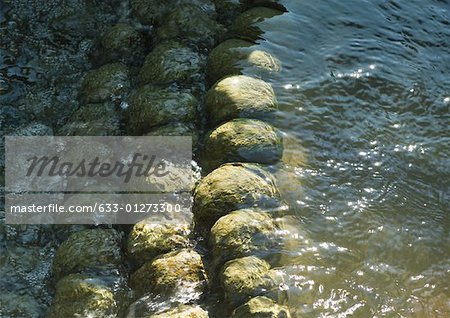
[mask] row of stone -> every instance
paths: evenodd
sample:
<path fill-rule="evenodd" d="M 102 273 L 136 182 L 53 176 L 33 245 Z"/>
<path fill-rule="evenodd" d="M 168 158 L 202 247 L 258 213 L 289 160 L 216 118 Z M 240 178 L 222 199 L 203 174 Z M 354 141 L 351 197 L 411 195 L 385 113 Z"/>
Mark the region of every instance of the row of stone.
<path fill-rule="evenodd" d="M 278 60 L 268 53 L 255 48 L 253 43 L 239 37 L 226 40 L 216 47 L 209 56 L 207 68 L 207 81 L 214 84 L 206 96 L 206 111 L 209 125 L 216 127 L 206 135 L 204 146 L 204 168 L 210 172 L 197 186 L 194 193 L 194 221 L 197 232 L 207 239 L 211 252 L 212 261 L 208 271 L 220 273 L 217 280 L 221 286 L 225 303 L 235 309 L 230 313 L 234 317 L 290 317 L 289 310 L 284 306 L 280 294 L 287 279 L 283 271 L 272 268 L 270 264 L 276 264 L 277 255 L 283 248 L 285 236 L 279 217 L 285 213 L 274 178 L 261 164 L 274 164 L 280 161 L 283 151 L 281 134 L 275 127 L 260 119 L 267 119 L 277 110 L 277 101 L 272 87 L 264 81 L 251 77 L 239 75 L 243 69 L 256 75 L 269 71 L 277 71 L 280 67 Z M 260 30 L 254 26 L 254 22 L 283 13 L 274 9 L 255 7 L 238 16 L 232 27 L 236 36 L 242 35 L 253 41 L 261 35 Z"/>
<path fill-rule="evenodd" d="M 53 277 L 57 281 L 55 296 L 49 312 L 49 317 L 70 317 L 77 316 L 113 317 L 123 315 L 139 317 L 174 317 L 192 315 L 205 318 L 208 313 L 196 305 L 177 305 L 185 303 L 194 303 L 203 290 L 206 280 L 201 256 L 189 246 L 189 224 L 159 224 L 143 222 L 134 226 L 129 237 L 126 252 L 135 270 L 128 283 L 126 278 L 126 259 L 121 246 L 122 234 L 112 229 L 89 229 L 74 233 L 59 247 L 53 263 Z M 179 20 L 199 13 L 199 7 L 187 3 L 171 12 L 171 19 L 158 29 L 157 38 L 160 43 L 148 54 L 141 68 L 135 67 L 137 58 L 143 57 L 147 40 L 133 27 L 123 24 L 116 25 L 102 37 L 97 60 L 106 64 L 87 73 L 81 85 L 80 98 L 81 107 L 74 115 L 71 121 L 61 129 L 60 133 L 66 135 L 117 135 L 121 133 L 123 117 L 128 121 L 127 131 L 133 134 L 176 135 L 193 131 L 198 101 L 190 90 L 177 87 L 174 83 L 187 86 L 191 81 L 196 80 L 202 66 L 202 57 L 192 49 L 172 40 L 179 36 Z M 213 21 L 205 18 L 203 27 L 206 32 L 214 32 Z M 194 299 L 183 300 L 178 299 L 188 290 Z M 136 84 L 137 88 L 128 98 L 129 91 Z M 160 239 L 169 239 L 165 243 Z"/>

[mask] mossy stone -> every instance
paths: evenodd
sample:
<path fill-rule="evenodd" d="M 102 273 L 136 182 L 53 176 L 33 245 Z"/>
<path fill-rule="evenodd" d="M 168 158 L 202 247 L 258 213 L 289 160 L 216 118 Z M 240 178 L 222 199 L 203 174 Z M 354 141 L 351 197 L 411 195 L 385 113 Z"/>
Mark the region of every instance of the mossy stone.
<path fill-rule="evenodd" d="M 56 293 L 49 311 L 48 318 L 72 317 L 117 317 L 118 307 L 112 291 L 99 280 L 85 275 L 75 274 L 70 274 L 59 281 L 56 286 Z"/>
<path fill-rule="evenodd" d="M 196 4 L 186 3 L 178 6 L 170 13 L 156 32 L 157 41 L 176 40 L 188 45 L 195 45 L 201 48 L 209 48 L 213 47 L 224 31 L 224 27 L 218 24 L 215 20 L 211 18 L 209 14 L 203 10 Z"/>
<path fill-rule="evenodd" d="M 264 207 L 268 206 L 270 207 L 278 204 L 279 195 L 278 190 L 271 174 L 265 171 L 259 166 L 255 164 L 237 163 L 224 164 L 209 174 L 199 183 L 194 192 L 194 204 L 193 209 L 195 225 L 209 230 L 218 219 L 223 216 L 232 211 L 255 206 Z"/>
<path fill-rule="evenodd" d="M 143 57 L 145 50 L 145 39 L 143 35 L 130 25 L 120 23 L 110 28 L 101 38 L 100 44 L 99 59 L 102 63 L 121 62 L 129 64 L 134 64 Z"/>
<path fill-rule="evenodd" d="M 244 210 L 235 211 L 220 218 L 214 225 L 211 230 L 209 241 L 212 251 L 213 258 L 215 263 L 219 264 L 232 259 L 253 255 L 264 258 L 274 252 L 280 243 L 277 239 L 277 228 L 269 213 L 252 210 Z"/>
<path fill-rule="evenodd" d="M 138 89 L 129 97 L 128 120 L 128 132 L 137 135 L 142 135 L 149 132 L 152 128 L 176 122 L 180 122 L 189 124 L 194 122 L 198 101 L 188 90 L 180 90 L 174 91 L 170 89 L 159 88 L 147 85 Z"/>
<path fill-rule="evenodd" d="M 232 318 L 249 318 L 253 317 L 258 318 L 290 318 L 291 316 L 289 310 L 284 306 L 278 304 L 273 300 L 267 297 L 263 296 L 259 296 L 251 299 L 246 303 L 242 305 L 235 309 L 233 313 Z"/>
<path fill-rule="evenodd" d="M 274 72 L 279 71 L 281 67 L 278 59 L 266 51 L 255 49 L 254 43 L 247 41 L 233 38 L 223 42 L 214 48 L 209 55 L 207 65 L 207 81 L 210 86 L 226 76 L 235 75 L 241 75 L 244 69 L 248 70 L 256 74 L 260 74 L 266 72 Z"/>
<path fill-rule="evenodd" d="M 80 99 L 82 103 L 99 103 L 107 101 L 112 101 L 120 99 L 128 92 L 130 88 L 129 71 L 125 65 L 118 63 L 111 64 L 107 64 L 97 69 L 92 70 L 87 73 L 82 82 L 80 94 Z"/>
<path fill-rule="evenodd" d="M 138 266 L 140 266 L 144 263 L 150 261 L 155 257 L 161 254 L 169 252 L 178 248 L 187 247 L 189 244 L 188 236 L 190 232 L 189 228 L 189 224 L 173 224 L 169 223 L 165 224 L 150 223 L 142 222 L 135 224 L 129 236 L 127 246 L 127 253 L 131 260 Z"/>
<path fill-rule="evenodd" d="M 132 12 L 140 22 L 144 24 L 151 25 L 156 24 L 156 25 L 160 24 L 163 19 L 177 1 L 173 0 L 163 1 L 153 0 L 130 0 L 130 5 Z"/>
<path fill-rule="evenodd" d="M 250 162 L 268 164 L 272 164 L 279 161 L 283 152 L 283 145 L 280 133 L 274 127 L 269 124 L 259 120 L 249 119 L 234 119 L 219 126 L 208 134 L 205 141 L 205 156 L 208 163 L 214 167 L 227 162 Z"/>
<path fill-rule="evenodd" d="M 200 306 L 196 305 L 181 305 L 177 307 L 176 308 L 165 311 L 161 313 L 152 315 L 145 317 L 146 318 L 207 318 L 209 317 L 208 312 L 201 308 Z"/>
<path fill-rule="evenodd" d="M 242 13 L 235 19 L 231 28 L 230 32 L 234 37 L 239 38 L 244 40 L 253 41 L 260 39 L 263 32 L 258 25 L 265 20 L 273 17 L 279 15 L 283 14 L 283 12 L 278 10 L 273 9 L 264 7 L 254 7 Z"/>
<path fill-rule="evenodd" d="M 270 265 L 265 261 L 254 256 L 249 256 L 229 261 L 224 265 L 224 269 L 221 275 L 221 280 L 225 299 L 230 305 L 237 306 L 256 296 L 261 295 L 272 289 L 276 284 L 276 283 L 270 274 Z"/>
<path fill-rule="evenodd" d="M 163 85 L 175 82 L 180 83 L 194 83 L 200 80 L 201 75 L 201 71 L 204 66 L 204 58 L 189 48 L 181 45 L 175 42 L 166 42 L 158 45 L 148 54 L 138 76 L 138 80 L 141 85 L 148 84 L 154 84 Z"/>
<path fill-rule="evenodd" d="M 179 251 L 175 251 L 155 257 L 151 262 L 146 263 L 131 275 L 130 284 L 137 294 L 141 295 L 147 293 L 152 293 L 162 295 L 172 295 L 180 293 L 184 293 L 188 290 L 202 294 L 206 283 L 206 276 L 201 256 L 193 250 L 188 249 L 184 249 Z"/>
<path fill-rule="evenodd" d="M 206 104 L 205 106 L 210 126 L 235 118 L 243 117 L 246 118 L 263 118 L 277 110 L 278 106 L 275 94 L 270 84 L 258 79 L 246 76 L 241 75 L 228 77 L 216 83 L 208 92 L 206 96 Z"/>
<path fill-rule="evenodd" d="M 192 144 L 194 148 L 198 145 L 199 133 L 193 124 L 174 123 L 154 128 L 144 135 L 149 136 L 192 136 Z"/>
<path fill-rule="evenodd" d="M 90 229 L 71 234 L 68 239 L 59 246 L 53 261 L 53 274 L 57 279 L 70 273 L 81 272 L 87 269 L 100 269 L 116 268 L 122 263 L 121 246 L 121 235 L 116 231 L 112 229 Z"/>

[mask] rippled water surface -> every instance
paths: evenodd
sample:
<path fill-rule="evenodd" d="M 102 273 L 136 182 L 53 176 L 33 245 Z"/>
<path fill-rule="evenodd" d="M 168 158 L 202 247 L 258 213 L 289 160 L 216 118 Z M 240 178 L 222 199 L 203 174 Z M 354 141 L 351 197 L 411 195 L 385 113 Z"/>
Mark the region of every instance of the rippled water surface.
<path fill-rule="evenodd" d="M 295 314 L 306 317 L 450 317 L 450 250 L 449 165 L 450 143 L 449 125 L 450 89 L 450 3 L 446 1 L 355 1 L 294 0 L 283 2 L 289 12 L 262 23 L 263 37 L 262 46 L 283 61 L 282 73 L 272 75 L 271 81 L 282 107 L 275 125 L 300 141 L 301 146 L 290 151 L 305 152 L 306 164 L 301 167 L 290 167 L 295 177 L 279 185 L 287 190 L 286 195 L 292 208 L 301 219 L 310 240 L 290 255 L 292 280 L 287 296 Z M 291 187 L 293 181 L 300 181 L 301 187 Z"/>

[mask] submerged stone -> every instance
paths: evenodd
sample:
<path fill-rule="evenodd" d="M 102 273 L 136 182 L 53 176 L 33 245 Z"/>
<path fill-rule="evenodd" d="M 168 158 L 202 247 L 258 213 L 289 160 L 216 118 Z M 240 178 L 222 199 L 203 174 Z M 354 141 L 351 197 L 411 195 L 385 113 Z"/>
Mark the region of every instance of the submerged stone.
<path fill-rule="evenodd" d="M 264 7 L 256 7 L 242 13 L 235 19 L 233 24 L 231 28 L 231 33 L 234 37 L 246 40 L 253 41 L 260 39 L 263 32 L 258 24 L 265 20 L 273 17 L 279 15 L 283 14 L 283 12 L 278 10 L 273 9 Z"/>
<path fill-rule="evenodd" d="M 180 122 L 189 124 L 194 122 L 197 105 L 197 99 L 187 90 L 180 90 L 174 91 L 170 89 L 159 88 L 148 85 L 140 88 L 131 95 L 129 99 L 128 118 L 128 132 L 137 135 L 142 135 L 151 131 L 152 128 L 172 123 Z"/>
<path fill-rule="evenodd" d="M 178 123 L 173 123 L 175 124 L 170 124 L 158 127 L 153 129 L 144 135 L 149 136 L 192 136 L 192 144 L 194 148 L 196 147 L 198 142 L 199 136 L 198 129 L 196 129 L 194 125 L 190 124 Z"/>
<path fill-rule="evenodd" d="M 213 47 L 224 31 L 224 28 L 211 18 L 210 14 L 206 12 L 196 4 L 185 3 L 176 7 L 167 17 L 161 26 L 157 30 L 156 36 L 158 41 L 173 40 L 179 41 L 186 45 L 195 45 L 198 47 L 204 47 L 209 48 Z"/>
<path fill-rule="evenodd" d="M 277 285 L 277 281 L 272 276 L 269 263 L 254 256 L 249 256 L 229 261 L 224 265 L 224 269 L 221 275 L 222 286 L 225 294 L 225 300 L 230 304 L 234 306 L 238 306 L 253 297 L 267 293 Z"/>
<path fill-rule="evenodd" d="M 68 239 L 61 244 L 56 253 L 53 263 L 53 274 L 58 279 L 67 274 L 79 272 L 89 269 L 101 270 L 106 269 L 117 268 L 122 264 L 121 245 L 121 236 L 117 231 L 110 229 L 90 229 L 71 234 Z"/>
<path fill-rule="evenodd" d="M 130 87 L 129 72 L 126 66 L 119 63 L 114 63 L 112 64 L 107 64 L 97 69 L 89 71 L 84 78 L 82 82 L 80 94 L 80 100 L 84 103 L 98 103 L 123 99 L 124 95 L 129 91 Z"/>
<path fill-rule="evenodd" d="M 133 13 L 138 19 L 141 23 L 149 25 L 156 24 L 160 24 L 164 17 L 175 4 L 174 0 L 165 1 L 151 0 L 130 0 L 130 6 Z"/>
<path fill-rule="evenodd" d="M 158 45 L 148 54 L 138 76 L 138 80 L 141 85 L 146 84 L 158 84 L 162 85 L 174 82 L 183 83 L 194 83 L 200 80 L 201 75 L 201 71 L 204 66 L 204 60 L 200 55 L 189 48 L 183 46 L 175 42 L 167 42 Z"/>
<path fill-rule="evenodd" d="M 108 30 L 101 38 L 100 47 L 98 59 L 103 63 L 122 62 L 129 64 L 134 64 L 144 56 L 145 48 L 145 39 L 143 35 L 130 25 L 119 23 Z"/>
<path fill-rule="evenodd" d="M 144 318 L 207 318 L 209 317 L 208 312 L 201 308 L 200 306 L 196 305 L 180 305 L 174 309 L 168 310 L 161 313 L 147 316 Z"/>
<path fill-rule="evenodd" d="M 253 317 L 258 318 L 290 318 L 291 316 L 289 310 L 284 306 L 278 304 L 273 300 L 267 297 L 263 296 L 259 296 L 251 299 L 246 303 L 240 306 L 234 310 L 232 317 L 235 318 L 249 318 Z"/>
<path fill-rule="evenodd" d="M 271 125 L 259 120 L 249 119 L 234 119 L 219 126 L 208 134 L 205 141 L 205 155 L 209 164 L 214 168 L 223 163 L 228 162 L 250 162 L 268 164 L 277 163 L 280 159 L 283 152 L 283 144 L 278 131 Z"/>
<path fill-rule="evenodd" d="M 135 224 L 128 238 L 127 251 L 128 255 L 138 267 L 144 263 L 150 261 L 155 257 L 161 254 L 169 252 L 178 248 L 187 247 L 189 244 L 188 236 L 190 232 L 189 228 L 189 224 L 172 224 L 168 223 L 164 224 L 150 223 L 143 222 Z"/>
<path fill-rule="evenodd" d="M 271 85 L 261 80 L 246 76 L 241 75 L 228 77 L 216 83 L 208 92 L 206 96 L 206 110 L 210 125 L 215 125 L 222 122 L 235 118 L 243 117 L 248 118 L 263 118 L 277 109 L 278 105 L 275 95 Z"/>
<path fill-rule="evenodd" d="M 206 176 L 197 186 L 194 193 L 194 204 L 193 209 L 195 225 L 209 230 L 216 221 L 221 217 L 232 211 L 254 206 L 265 207 L 271 207 L 278 205 L 279 193 L 271 174 L 265 171 L 256 164 L 235 163 L 223 165 Z"/>
<path fill-rule="evenodd" d="M 235 75 L 240 75 L 245 68 L 257 74 L 264 72 L 272 72 L 281 70 L 280 63 L 277 58 L 265 51 L 255 49 L 253 43 L 251 42 L 239 39 L 230 39 L 223 42 L 213 49 L 208 57 L 207 68 L 207 81 L 209 85 L 211 85 L 226 76 Z"/>
<path fill-rule="evenodd" d="M 72 274 L 65 277 L 58 282 L 56 286 L 56 292 L 48 314 L 48 318 L 73 317 L 116 317 L 118 312 L 118 306 L 111 289 L 104 285 L 101 280 L 84 275 L 76 274 Z"/>
<path fill-rule="evenodd" d="M 201 256 L 193 250 L 188 249 L 184 249 L 179 251 L 175 251 L 156 257 L 152 261 L 145 264 L 131 275 L 130 284 L 137 294 L 153 293 L 159 295 L 170 295 L 188 293 L 186 292 L 197 294 L 198 298 L 203 292 L 206 282 L 206 276 Z"/>
<path fill-rule="evenodd" d="M 253 255 L 264 258 L 273 253 L 274 253 L 280 243 L 277 239 L 277 229 L 270 214 L 253 210 L 238 210 L 222 217 L 212 226 L 209 242 L 212 248 L 213 259 L 216 264 L 222 264 L 220 263 L 233 259 Z"/>

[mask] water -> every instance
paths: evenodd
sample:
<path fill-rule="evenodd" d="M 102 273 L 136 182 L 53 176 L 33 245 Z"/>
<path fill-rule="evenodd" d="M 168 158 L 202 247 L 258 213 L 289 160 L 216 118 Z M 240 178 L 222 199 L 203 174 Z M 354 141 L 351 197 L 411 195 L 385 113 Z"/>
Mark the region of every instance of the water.
<path fill-rule="evenodd" d="M 449 205 L 450 105 L 450 2 L 426 0 L 366 1 L 284 0 L 283 4 L 289 12 L 261 23 L 265 40 L 260 45 L 278 57 L 283 65 L 282 71 L 263 78 L 274 86 L 281 108 L 273 124 L 298 141 L 290 150 L 304 163 L 288 166 L 289 178 L 277 180 L 293 212 L 300 220 L 309 242 L 298 242 L 293 250 L 286 250 L 285 270 L 290 275 L 285 300 L 295 317 L 450 317 L 450 209 Z M 118 12 L 103 2 L 104 9 L 88 11 L 77 0 L 67 2 L 69 12 L 80 12 L 75 18 L 48 31 L 46 22 L 30 18 L 29 24 L 9 15 L 8 1 L 0 3 L 0 29 L 13 42 L 1 43 L 0 101 L 9 117 L 11 129 L 36 120 L 54 128 L 64 124 L 69 114 L 78 107 L 76 96 L 80 78 L 91 67 L 88 56 L 100 31 L 118 21 Z M 4 267 L 4 272 L 15 271 L 13 279 L 1 280 L 1 285 L 16 284 L 10 289 L 33 289 L 22 296 L 37 299 L 42 284 L 48 279 L 50 260 L 58 244 L 46 237 L 53 229 L 30 229 L 14 232 L 1 228 L 1 243 L 25 246 L 23 255 L 36 255 L 31 274 L 19 272 L 14 264 Z M 48 296 L 35 306 L 36 315 L 40 315 L 49 301 Z M 85 21 L 80 31 L 74 31 L 75 21 Z M 101 15 L 98 24 L 92 23 L 94 14 Z M 65 15 L 56 9 L 53 15 Z M 52 102 L 54 108 L 45 107 Z"/>
<path fill-rule="evenodd" d="M 446 1 L 291 1 L 282 2 L 289 12 L 262 23 L 261 27 L 265 32 L 261 45 L 282 60 L 283 70 L 270 78 L 280 103 L 280 112 L 275 125 L 299 140 L 306 159 L 306 165 L 290 168 L 302 188 L 286 192 L 292 210 L 300 217 L 312 242 L 298 249 L 290 263 L 295 264 L 289 303 L 295 314 L 307 317 L 450 317 L 450 240 L 449 173 L 450 137 L 449 133 L 450 81 L 450 3 Z"/>

